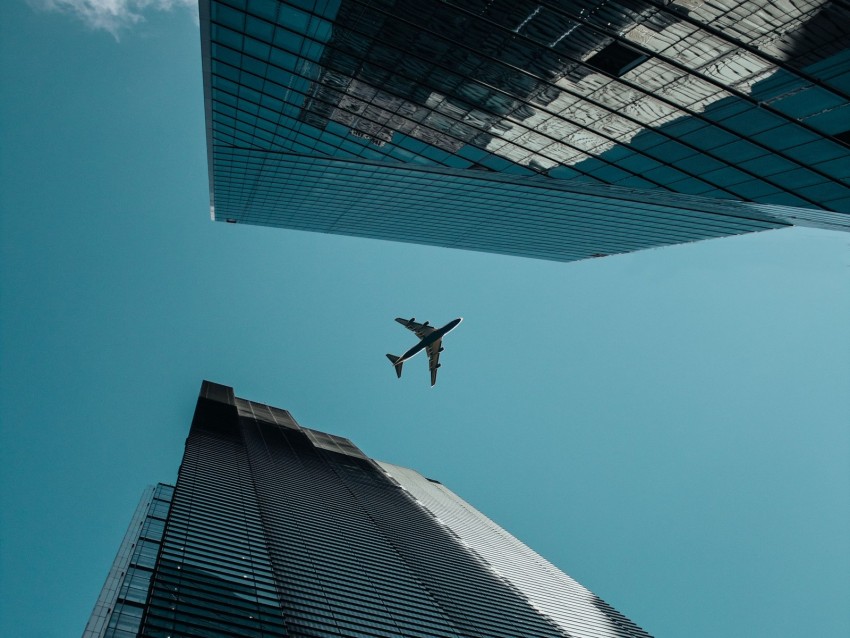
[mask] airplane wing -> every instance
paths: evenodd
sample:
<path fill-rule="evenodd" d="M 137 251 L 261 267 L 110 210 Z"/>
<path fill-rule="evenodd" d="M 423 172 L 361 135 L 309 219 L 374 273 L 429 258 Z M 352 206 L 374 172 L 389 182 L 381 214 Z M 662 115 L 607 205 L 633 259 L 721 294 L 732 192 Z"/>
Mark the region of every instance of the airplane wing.
<path fill-rule="evenodd" d="M 443 350 L 442 345 L 442 339 L 440 339 L 425 348 L 429 359 L 429 367 L 431 374 L 431 386 L 435 385 L 438 369 L 440 366 L 439 362 L 440 352 Z"/>
<path fill-rule="evenodd" d="M 434 332 L 435 328 L 429 325 L 417 323 L 412 319 L 408 320 L 400 317 L 394 320 L 415 333 L 421 340 Z"/>

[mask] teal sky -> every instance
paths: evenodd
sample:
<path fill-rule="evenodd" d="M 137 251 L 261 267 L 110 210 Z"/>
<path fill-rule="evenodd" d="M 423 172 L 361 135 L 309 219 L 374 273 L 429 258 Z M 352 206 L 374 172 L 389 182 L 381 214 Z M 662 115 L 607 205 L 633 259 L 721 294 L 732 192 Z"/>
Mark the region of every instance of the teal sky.
<path fill-rule="evenodd" d="M 0 14 L 2 58 L 0 365 L 2 514 L 0 635 L 42 638 L 80 635 L 144 485 L 174 479 L 202 378 L 234 386 L 237 395 L 289 409 L 303 425 L 347 436 L 372 457 L 411 467 L 439 480 L 657 637 L 848 636 L 850 627 L 850 234 L 796 228 L 567 264 L 210 222 L 198 27 L 188 11 L 152 13 L 114 37 L 64 13 L 39 10 L 14 0 Z M 383 355 L 412 346 L 411 335 L 391 320 L 398 315 L 441 323 L 462 315 L 466 321 L 446 339 L 439 383 L 431 390 L 424 358 L 410 361 L 400 382 Z"/>

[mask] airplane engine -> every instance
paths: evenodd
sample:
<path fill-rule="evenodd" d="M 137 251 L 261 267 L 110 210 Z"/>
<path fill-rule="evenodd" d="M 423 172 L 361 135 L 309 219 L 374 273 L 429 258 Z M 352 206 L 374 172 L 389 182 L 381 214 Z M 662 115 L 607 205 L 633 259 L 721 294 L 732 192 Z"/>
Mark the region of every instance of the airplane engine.
<path fill-rule="evenodd" d="M 422 325 L 424 326 L 422 327 L 427 327 L 429 324 L 428 320 L 427 322 L 426 320 Z"/>
<path fill-rule="evenodd" d="M 441 346 L 439 349 L 439 352 L 443 352 L 444 350 L 443 346 L 442 348 Z"/>

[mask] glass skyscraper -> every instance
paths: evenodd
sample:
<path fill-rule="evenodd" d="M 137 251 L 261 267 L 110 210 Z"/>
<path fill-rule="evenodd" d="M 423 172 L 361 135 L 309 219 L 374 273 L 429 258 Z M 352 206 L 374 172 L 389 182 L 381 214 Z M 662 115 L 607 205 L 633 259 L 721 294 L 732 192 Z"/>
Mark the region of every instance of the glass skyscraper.
<path fill-rule="evenodd" d="M 201 32 L 212 218 L 218 220 L 378 238 L 567 261 L 798 224 L 850 230 L 850 7 L 842 0 L 388 0 L 200 0 Z"/>
<path fill-rule="evenodd" d="M 231 387 L 203 382 L 176 485 L 149 488 L 139 506 L 84 633 L 84 638 L 272 637 L 493 638 L 638 638 L 648 634 L 436 481 L 414 471 L 368 458 L 347 439 L 301 427 L 287 411 L 235 397 Z"/>

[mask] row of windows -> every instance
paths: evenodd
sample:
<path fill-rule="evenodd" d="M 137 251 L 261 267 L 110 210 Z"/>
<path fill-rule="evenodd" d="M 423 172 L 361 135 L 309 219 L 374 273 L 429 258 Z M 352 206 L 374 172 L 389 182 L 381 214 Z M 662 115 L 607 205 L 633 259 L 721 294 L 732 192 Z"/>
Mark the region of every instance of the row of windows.
<path fill-rule="evenodd" d="M 172 509 L 172 517 L 174 512 L 185 513 L 220 511 L 227 515 L 227 519 L 239 522 L 246 519 L 253 520 L 259 511 L 250 498 L 239 501 L 244 495 L 250 496 L 252 490 L 246 488 L 245 490 L 218 488 L 213 496 L 206 495 L 207 489 L 215 487 L 217 481 L 211 481 L 196 486 L 192 493 L 176 499 Z M 221 470 L 221 465 L 212 464 L 209 468 Z M 194 465 L 198 469 L 205 469 L 205 465 L 199 463 Z"/>
<path fill-rule="evenodd" d="M 481 226 L 469 228 L 451 215 L 441 216 L 437 210 L 430 224 L 417 224 L 415 217 L 416 207 L 410 206 L 408 216 L 385 220 L 359 217 L 351 212 L 327 227 L 308 217 L 311 211 L 321 212 L 321 210 L 309 209 L 299 216 L 283 216 L 246 214 L 241 217 L 242 221 L 299 229 L 357 235 L 417 242 L 456 247 L 463 247 L 480 240 L 484 247 L 497 244 L 501 236 L 507 245 L 520 247 L 525 244 L 537 248 L 549 248 L 561 254 L 573 248 L 580 254 L 626 252 L 643 248 L 753 231 L 758 229 L 737 229 L 733 227 L 710 233 L 677 234 L 661 228 L 652 234 L 634 232 L 634 236 L 630 236 L 630 226 L 594 228 L 592 224 L 557 228 L 547 233 L 542 230 L 524 232 L 516 225 L 482 217 Z"/>
<path fill-rule="evenodd" d="M 143 538 L 155 541 L 160 541 L 165 527 L 165 521 L 149 517 L 144 522 L 140 535 Z"/>
<path fill-rule="evenodd" d="M 579 197 L 563 198 L 560 209 L 547 215 L 544 203 L 529 198 L 521 204 L 512 197 L 503 199 L 501 210 L 488 202 L 488 197 L 477 198 L 472 193 L 455 199 L 449 192 L 441 202 L 432 200 L 438 193 L 438 184 L 419 192 L 382 188 L 380 193 L 367 196 L 341 188 L 328 190 L 318 184 L 301 197 L 296 186 L 282 185 L 276 196 L 291 194 L 284 204 L 256 193 L 250 210 L 242 211 L 241 218 L 283 225 L 303 224 L 316 230 L 332 231 L 360 223 L 365 228 L 402 232 L 407 228 L 418 235 L 426 235 L 432 228 L 445 240 L 466 235 L 471 231 L 489 234 L 510 233 L 511 237 L 550 241 L 601 238 L 630 247 L 656 245 L 662 241 L 685 241 L 784 226 L 783 222 L 764 222 L 717 215 L 713 220 L 695 217 L 689 220 L 660 208 L 652 214 L 643 214 L 639 207 L 610 201 L 606 211 L 599 202 L 582 203 Z M 334 204 L 351 209 L 342 216 Z M 422 216 L 422 205 L 428 205 L 430 201 L 429 215 Z M 222 197 L 216 200 L 219 207 L 226 198 Z M 296 211 L 291 210 L 293 204 L 301 204 Z M 458 214 L 458 207 L 462 207 L 463 214 Z"/>
<path fill-rule="evenodd" d="M 175 595 L 168 595 L 161 591 L 152 596 L 150 602 L 152 613 L 156 613 L 152 608 L 157 607 L 165 611 L 179 611 L 181 615 L 186 613 L 199 612 L 214 614 L 221 619 L 227 619 L 233 616 L 234 622 L 243 621 L 249 626 L 256 623 L 250 621 L 258 621 L 262 623 L 283 626 L 283 617 L 280 609 L 277 605 L 271 606 L 263 606 L 248 603 L 235 596 L 227 596 L 224 588 L 215 594 L 208 592 L 198 592 L 182 585 Z"/>
<path fill-rule="evenodd" d="M 162 483 L 158 483 L 155 487 L 153 496 L 155 500 L 156 499 L 161 500 L 166 502 L 170 502 L 173 496 L 174 490 L 174 486 Z"/>
<path fill-rule="evenodd" d="M 142 606 L 128 603 L 117 603 L 113 612 L 106 630 L 104 634 L 104 638 L 136 638 L 140 625 L 144 609 Z"/>
<path fill-rule="evenodd" d="M 170 499 L 166 500 L 160 498 L 156 498 L 152 500 L 148 513 L 148 516 L 158 518 L 163 520 L 167 518 L 170 506 Z"/>
<path fill-rule="evenodd" d="M 155 568 L 156 560 L 160 547 L 159 543 L 142 539 L 137 542 L 131 558 L 131 564 L 134 565 L 151 569 Z"/>
<path fill-rule="evenodd" d="M 232 528 L 211 529 L 203 524 L 203 518 L 185 518 L 173 525 L 169 534 L 169 546 L 178 551 L 185 545 L 207 546 L 242 560 L 252 562 L 267 562 L 268 557 L 265 545 L 265 536 L 258 533 L 247 533 L 243 530 Z"/>
<path fill-rule="evenodd" d="M 465 185 L 458 193 L 467 199 L 476 191 L 500 193 L 508 197 L 514 197 L 516 193 L 523 192 L 545 201 L 552 200 L 552 210 L 563 211 L 565 207 L 561 198 L 561 206 L 557 207 L 558 198 L 565 196 L 578 197 L 583 194 L 593 198 L 611 201 L 624 200 L 632 205 L 659 204 L 680 215 L 699 210 L 711 213 L 723 213 L 727 211 L 733 216 L 770 218 L 771 207 L 721 199 L 713 199 L 610 185 L 595 185 L 582 182 L 535 178 L 515 179 L 508 175 L 488 174 L 484 176 L 470 172 L 460 175 L 444 170 L 410 170 L 406 168 L 336 161 L 332 162 L 303 157 L 291 158 L 257 152 L 247 155 L 245 151 L 232 149 L 218 149 L 219 158 L 215 162 L 215 173 L 224 173 L 229 181 L 239 184 L 240 172 L 248 172 L 257 181 L 258 174 L 264 174 L 264 180 L 255 186 L 261 192 L 272 187 L 272 182 L 286 176 L 287 182 L 297 178 L 314 181 L 326 175 L 336 176 L 326 185 L 331 186 L 338 180 L 344 181 L 354 179 L 364 187 L 379 190 L 383 187 L 382 181 L 409 180 L 414 189 L 438 180 L 447 187 Z M 264 172 L 254 167 L 262 159 L 269 163 Z M 366 180 L 377 178 L 374 183 Z M 329 196 L 335 191 L 331 187 Z"/>
<path fill-rule="evenodd" d="M 277 599 L 277 587 L 273 581 L 263 578 L 254 578 L 251 572 L 235 572 L 224 569 L 218 569 L 213 565 L 204 565 L 190 564 L 174 560 L 170 557 L 163 557 L 156 574 L 157 585 L 171 592 L 178 588 L 179 584 L 184 582 L 198 588 L 210 587 L 214 590 L 222 586 L 246 600 L 259 600 L 264 604 Z"/>
<path fill-rule="evenodd" d="M 282 603 L 288 614 L 295 616 L 320 613 L 324 609 L 332 609 L 335 616 L 348 614 L 355 618 L 382 619 L 387 623 L 391 621 L 400 626 L 412 628 L 421 633 L 434 633 L 438 635 L 449 627 L 446 616 L 433 599 L 428 599 L 417 605 L 411 603 L 403 604 L 392 599 L 378 598 L 374 604 L 370 604 L 370 597 L 349 594 L 347 597 L 342 590 L 333 591 L 325 586 L 321 590 L 322 594 L 311 596 L 309 588 L 299 586 L 286 592 Z"/>
<path fill-rule="evenodd" d="M 726 215 L 723 206 L 712 206 L 719 214 L 690 209 L 691 203 L 708 208 L 707 202 L 671 201 L 659 204 L 619 199 L 619 191 L 587 196 L 579 192 L 565 193 L 556 189 L 546 190 L 496 182 L 488 183 L 472 180 L 457 182 L 438 174 L 417 174 L 397 169 L 364 170 L 362 176 L 351 170 L 341 171 L 330 170 L 319 173 L 300 166 L 300 162 L 294 165 L 271 164 L 264 170 L 262 186 L 255 186 L 257 175 L 243 177 L 251 197 L 264 203 L 284 191 L 295 195 L 299 189 L 321 195 L 321 200 L 313 204 L 326 204 L 335 200 L 348 201 L 352 196 L 368 199 L 372 205 L 400 196 L 412 203 L 439 193 L 446 201 L 477 205 L 490 220 L 495 216 L 516 215 L 521 210 L 526 221 L 530 215 L 535 224 L 545 223 L 556 224 L 572 217 L 585 217 L 597 223 L 609 220 L 627 224 L 636 215 L 640 215 L 640 226 L 656 222 L 691 229 L 734 229 L 735 224 L 742 229 L 775 227 L 779 224 L 762 213 L 759 207 L 740 208 L 732 215 Z M 216 204 L 240 184 L 240 178 L 232 174 L 227 179 L 228 186 L 220 186 Z M 466 213 L 462 216 L 455 214 L 461 223 L 470 215 Z"/>
<path fill-rule="evenodd" d="M 263 587 L 250 580 L 232 578 L 228 576 L 206 571 L 169 568 L 160 570 L 157 575 L 157 587 L 153 595 L 168 598 L 188 592 L 194 592 L 196 596 L 214 598 L 224 595 L 228 597 L 242 601 L 242 605 L 250 608 L 267 607 L 276 608 L 279 604 L 277 590 Z"/>
<path fill-rule="evenodd" d="M 174 527 L 175 534 L 192 532 L 202 536 L 218 537 L 220 535 L 256 545 L 263 537 L 263 531 L 259 521 L 259 513 L 244 513 L 240 516 L 223 511 L 221 516 L 217 516 L 215 508 L 207 507 L 200 508 L 175 508 L 169 525 Z"/>
<path fill-rule="evenodd" d="M 178 545 L 165 544 L 162 551 L 163 556 L 180 563 L 206 568 L 213 565 L 219 571 L 240 577 L 247 573 L 256 579 L 265 581 L 271 578 L 271 573 L 269 559 L 265 553 L 260 555 L 256 553 L 251 557 L 247 557 L 241 552 L 234 553 L 225 548 L 219 547 L 212 543 L 200 543 L 180 538 Z"/>
<path fill-rule="evenodd" d="M 145 618 L 143 636 L 156 635 L 158 629 L 170 629 L 173 636 L 197 636 L 207 638 L 221 637 L 264 636 L 285 636 L 284 628 L 272 619 L 251 618 L 249 614 L 243 617 L 232 615 L 222 614 L 214 610 L 203 607 L 197 608 L 190 606 L 161 607 L 157 602 L 151 605 Z"/>
<path fill-rule="evenodd" d="M 242 220 L 254 224 L 288 228 L 316 232 L 327 232 L 367 238 L 398 241 L 419 244 L 428 244 L 475 251 L 492 252 L 560 261 L 568 261 L 628 252 L 645 248 L 645 246 L 634 245 L 623 248 L 616 248 L 597 242 L 583 242 L 573 248 L 559 241 L 549 242 L 532 241 L 525 243 L 506 238 L 501 242 L 491 239 L 481 239 L 477 241 L 462 239 L 447 241 L 445 235 L 430 237 L 415 233 L 406 234 L 386 231 L 373 227 L 362 230 L 346 228 L 324 230 L 310 226 L 259 220 L 247 217 Z M 651 246 L 659 246 L 680 242 L 659 240 Z"/>
<path fill-rule="evenodd" d="M 558 189 L 530 189 L 494 182 L 488 185 L 472 179 L 459 183 L 455 191 L 453 181 L 442 180 L 443 176 L 424 173 L 408 176 L 398 169 L 385 169 L 379 172 L 365 169 L 362 176 L 351 170 L 342 173 L 340 178 L 331 178 L 332 171 L 305 170 L 309 166 L 301 163 L 280 164 L 270 157 L 270 165 L 261 173 L 241 174 L 217 162 L 215 169 L 217 188 L 216 204 L 219 209 L 225 209 L 229 204 L 238 215 L 249 202 L 262 213 L 271 213 L 273 207 L 282 210 L 293 208 L 281 195 L 303 200 L 313 194 L 317 199 L 306 203 L 321 210 L 324 205 L 326 214 L 334 201 L 349 202 L 351 197 L 369 198 L 373 202 L 387 206 L 400 196 L 412 203 L 424 198 L 442 196 L 435 203 L 462 205 L 466 202 L 476 206 L 489 216 L 523 210 L 538 224 L 549 218 L 553 224 L 576 215 L 591 215 L 593 220 L 618 219 L 631 220 L 636 213 L 642 218 L 633 222 L 641 227 L 655 220 L 692 227 L 703 227 L 734 231 L 734 225 L 767 228 L 783 225 L 769 216 L 770 207 L 758 205 L 741 208 L 730 216 L 725 215 L 721 200 L 701 200 L 686 199 L 653 204 L 641 192 L 631 199 L 621 200 L 619 191 L 582 196 L 579 189 L 572 193 Z M 826 187 L 818 186 L 819 192 L 833 202 L 844 200 L 839 189 L 831 194 Z M 462 223 L 468 214 L 459 215 L 456 208 L 448 208 Z M 739 187 L 750 193 L 758 184 L 750 183 Z M 409 178 L 408 189 L 402 189 L 404 176 Z M 766 199 L 783 199 L 771 195 L 765 194 Z M 700 213 L 699 209 L 709 209 L 708 213 Z M 630 217 L 625 210 L 634 211 Z"/>
<path fill-rule="evenodd" d="M 328 207 L 336 201 L 345 202 L 358 197 L 373 204 L 388 206 L 392 198 L 400 196 L 411 204 L 441 195 L 441 186 L 445 185 L 445 200 L 437 200 L 460 205 L 473 205 L 489 218 L 506 214 L 515 215 L 520 211 L 531 218 L 533 226 L 543 223 L 558 224 L 575 216 L 602 222 L 609 220 L 625 223 L 631 222 L 640 227 L 654 222 L 691 229 L 717 229 L 734 231 L 736 224 L 741 230 L 776 227 L 783 224 L 761 212 L 765 207 L 742 210 L 732 215 L 725 215 L 722 211 L 703 213 L 689 201 L 657 205 L 640 201 L 640 197 L 622 200 L 617 191 L 588 197 L 579 192 L 567 193 L 534 189 L 526 194 L 514 186 L 495 184 L 495 190 L 472 180 L 454 190 L 451 183 L 445 183 L 440 177 L 424 174 L 410 179 L 408 192 L 404 191 L 395 170 L 384 171 L 378 181 L 368 175 L 360 176 L 352 175 L 336 180 L 318 173 L 301 178 L 298 174 L 273 174 L 271 165 L 264 174 L 251 176 L 225 173 L 225 180 L 218 187 L 217 206 L 229 200 L 235 207 L 234 212 L 247 205 L 257 207 L 260 214 L 283 193 L 290 194 L 320 210 L 322 205 Z M 459 214 L 457 208 L 448 209 L 461 224 L 468 216 Z M 259 178 L 266 182 L 261 187 L 253 184 Z M 277 208 L 283 210 L 287 202 L 278 203 Z M 215 172 L 217 179 L 223 175 L 218 167 Z M 632 219 L 638 214 L 641 220 Z"/>
<path fill-rule="evenodd" d="M 163 558 L 167 558 L 188 566 L 207 567 L 214 567 L 217 572 L 240 576 L 249 575 L 250 579 L 260 582 L 272 582 L 271 570 L 267 566 L 267 561 L 262 562 L 241 560 L 240 557 L 231 555 L 223 551 L 211 551 L 209 547 L 196 547 L 192 545 L 187 545 L 177 549 L 166 544 L 163 548 L 162 553 Z"/>
<path fill-rule="evenodd" d="M 127 571 L 118 593 L 118 599 L 132 602 L 140 604 L 145 604 L 152 575 L 152 571 L 138 567 L 130 567 Z"/>
<path fill-rule="evenodd" d="M 510 184 L 512 193 L 520 190 L 542 197 L 555 197 L 559 194 L 585 194 L 608 198 L 630 194 L 637 204 L 641 201 L 663 203 L 673 208 L 714 212 L 725 210 L 742 212 L 759 210 L 760 206 L 727 200 L 711 200 L 700 197 L 691 197 L 677 193 L 598 184 L 586 182 L 516 176 L 509 174 L 422 168 L 366 162 L 339 160 L 255 151 L 244 149 L 216 148 L 216 165 L 234 172 L 247 172 L 256 176 L 266 163 L 269 175 L 285 170 L 305 179 L 315 179 L 317 175 L 332 175 L 336 179 L 342 179 L 347 175 L 358 179 L 387 176 L 391 179 L 404 181 L 427 178 L 438 179 L 449 187 L 453 185 L 463 186 L 462 192 L 468 192 L 470 187 L 478 190 L 501 189 Z M 258 183 L 257 187 L 266 187 L 266 183 Z"/>
<path fill-rule="evenodd" d="M 248 562 L 268 563 L 268 556 L 265 545 L 265 537 L 258 534 L 246 534 L 234 529 L 213 530 L 202 525 L 187 526 L 189 519 L 174 525 L 169 536 L 169 545 L 174 551 L 179 551 L 186 545 L 215 548 L 219 551 Z"/>

